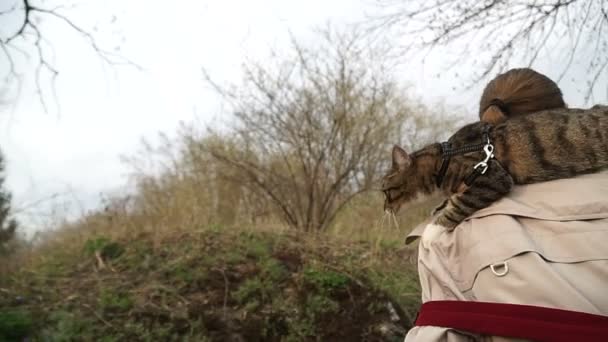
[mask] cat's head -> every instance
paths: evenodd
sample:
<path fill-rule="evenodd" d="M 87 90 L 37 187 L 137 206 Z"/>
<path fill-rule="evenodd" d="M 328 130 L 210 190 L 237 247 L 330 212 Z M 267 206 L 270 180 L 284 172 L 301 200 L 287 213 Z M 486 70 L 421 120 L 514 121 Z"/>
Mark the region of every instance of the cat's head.
<path fill-rule="evenodd" d="M 407 154 L 407 152 L 399 146 L 395 145 L 392 151 L 392 166 L 390 171 L 382 178 L 382 190 L 385 196 L 384 206 L 384 210 L 396 213 L 402 205 L 414 199 L 417 195 L 419 191 L 419 187 L 416 181 L 414 162 L 413 158 Z"/>

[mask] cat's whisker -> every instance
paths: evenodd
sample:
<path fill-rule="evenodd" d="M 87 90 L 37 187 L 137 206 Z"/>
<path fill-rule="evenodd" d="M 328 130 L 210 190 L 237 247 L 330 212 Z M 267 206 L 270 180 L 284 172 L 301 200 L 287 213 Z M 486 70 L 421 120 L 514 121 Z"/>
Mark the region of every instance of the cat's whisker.
<path fill-rule="evenodd" d="M 376 221 L 376 228 L 381 229 L 385 228 L 384 227 L 384 224 L 386 220 L 386 212 L 384 212 L 384 213 L 379 220 Z"/>
<path fill-rule="evenodd" d="M 386 220 L 388 216 L 388 211 L 385 210 L 383 215 L 382 216 L 382 220 L 380 224 L 380 228 L 382 229 L 386 228 Z"/>
<path fill-rule="evenodd" d="M 399 226 L 396 216 L 397 215 L 393 212 L 391 212 L 394 224 L 395 224 L 395 227 L 398 231 L 399 230 Z"/>

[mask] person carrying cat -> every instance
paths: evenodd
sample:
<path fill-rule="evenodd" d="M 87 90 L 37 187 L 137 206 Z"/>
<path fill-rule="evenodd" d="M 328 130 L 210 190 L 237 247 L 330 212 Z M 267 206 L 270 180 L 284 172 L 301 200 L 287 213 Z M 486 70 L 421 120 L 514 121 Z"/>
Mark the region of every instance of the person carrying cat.
<path fill-rule="evenodd" d="M 427 221 L 408 234 L 406 244 L 422 237 L 424 241 L 419 245 L 418 266 L 423 303 L 414 327 L 408 333 L 404 341 L 445 341 L 449 342 L 472 341 L 608 341 L 608 297 L 606 290 L 608 283 L 608 171 L 594 171 L 583 174 L 568 174 L 523 185 L 512 186 L 503 195 L 470 213 L 461 213 L 455 226 L 428 234 Z M 559 121 L 566 115 L 608 115 L 608 107 L 598 106 L 588 110 L 567 109 L 558 86 L 545 76 L 528 69 L 513 69 L 489 83 L 480 102 L 480 120 L 495 125 L 523 116 L 534 116 L 540 111 L 555 114 Z M 385 208 L 389 208 L 398 193 L 387 191 Z M 405 156 L 393 153 L 395 168 Z M 438 209 L 444 211 L 448 203 Z M 455 192 L 464 190 L 455 186 Z"/>

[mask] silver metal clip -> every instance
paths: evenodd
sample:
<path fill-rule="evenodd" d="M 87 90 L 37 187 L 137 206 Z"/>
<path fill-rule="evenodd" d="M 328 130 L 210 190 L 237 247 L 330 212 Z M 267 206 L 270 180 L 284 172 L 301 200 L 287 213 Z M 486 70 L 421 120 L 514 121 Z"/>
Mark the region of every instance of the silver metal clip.
<path fill-rule="evenodd" d="M 490 143 L 488 142 L 484 147 L 483 149 L 486 154 L 486 155 L 485 159 L 474 166 L 474 169 L 478 169 L 479 167 L 483 168 L 481 172 L 481 174 L 485 174 L 488 168 L 488 163 L 490 159 L 494 157 L 493 150 L 494 152 L 494 146 Z"/>

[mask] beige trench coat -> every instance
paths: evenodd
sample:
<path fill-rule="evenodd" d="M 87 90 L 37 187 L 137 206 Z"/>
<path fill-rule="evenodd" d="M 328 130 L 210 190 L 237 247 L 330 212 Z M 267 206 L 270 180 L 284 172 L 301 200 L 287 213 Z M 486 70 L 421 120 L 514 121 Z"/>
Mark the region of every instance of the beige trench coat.
<path fill-rule="evenodd" d="M 523 304 L 586 312 L 594 314 L 608 315 L 608 171 L 574 178 L 516 187 L 507 197 L 476 213 L 458 226 L 454 231 L 442 233 L 426 246 L 420 243 L 418 265 L 423 302 L 435 300 L 457 300 Z M 460 341 L 515 341 L 507 338 L 487 336 L 478 336 L 445 328 L 428 326 L 411 328 L 406 337 L 405 342 Z M 422 224 L 407 237 L 407 243 L 411 242 L 421 235 L 424 229 Z"/>

